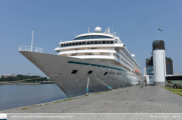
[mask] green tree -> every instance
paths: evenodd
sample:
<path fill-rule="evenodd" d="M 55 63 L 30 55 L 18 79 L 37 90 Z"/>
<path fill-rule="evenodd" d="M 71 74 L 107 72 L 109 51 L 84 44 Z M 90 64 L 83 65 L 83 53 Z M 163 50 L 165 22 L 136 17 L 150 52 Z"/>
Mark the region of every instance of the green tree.
<path fill-rule="evenodd" d="M 0 81 L 4 81 L 4 76 L 1 76 Z"/>

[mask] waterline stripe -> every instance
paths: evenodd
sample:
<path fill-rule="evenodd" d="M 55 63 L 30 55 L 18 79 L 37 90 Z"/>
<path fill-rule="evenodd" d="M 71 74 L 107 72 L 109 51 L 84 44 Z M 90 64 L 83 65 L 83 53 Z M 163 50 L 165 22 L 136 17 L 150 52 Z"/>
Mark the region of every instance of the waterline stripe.
<path fill-rule="evenodd" d="M 98 67 L 107 68 L 118 70 L 128 72 L 126 70 L 118 68 L 106 66 L 102 65 L 94 64 L 79 62 L 72 61 L 68 61 L 68 63 L 75 64 L 83 65 L 94 66 Z"/>

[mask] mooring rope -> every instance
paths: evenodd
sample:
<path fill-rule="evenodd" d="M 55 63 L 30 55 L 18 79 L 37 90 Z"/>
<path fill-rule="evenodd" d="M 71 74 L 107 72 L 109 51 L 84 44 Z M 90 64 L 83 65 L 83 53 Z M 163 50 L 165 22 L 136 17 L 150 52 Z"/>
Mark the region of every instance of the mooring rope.
<path fill-rule="evenodd" d="M 102 81 L 97 77 L 95 75 L 96 80 L 97 80 L 104 85 L 109 89 L 112 89 L 111 86 L 108 85 Z"/>

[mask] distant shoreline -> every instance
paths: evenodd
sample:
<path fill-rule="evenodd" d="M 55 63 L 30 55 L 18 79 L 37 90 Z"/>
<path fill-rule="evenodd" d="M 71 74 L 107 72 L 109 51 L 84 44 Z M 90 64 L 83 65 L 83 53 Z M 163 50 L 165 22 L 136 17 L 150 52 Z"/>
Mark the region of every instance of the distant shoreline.
<path fill-rule="evenodd" d="M 9 85 L 22 84 L 40 84 L 40 82 L 36 83 L 32 82 L 32 83 L 21 82 L 11 83 L 6 83 L 0 82 L 0 85 Z"/>
<path fill-rule="evenodd" d="M 10 83 L 12 82 L 8 83 L 0 82 L 0 85 L 18 85 L 16 84 L 20 85 L 33 84 L 55 84 L 53 83 L 48 83 L 44 82 L 46 83 L 40 82 L 14 82 Z"/>

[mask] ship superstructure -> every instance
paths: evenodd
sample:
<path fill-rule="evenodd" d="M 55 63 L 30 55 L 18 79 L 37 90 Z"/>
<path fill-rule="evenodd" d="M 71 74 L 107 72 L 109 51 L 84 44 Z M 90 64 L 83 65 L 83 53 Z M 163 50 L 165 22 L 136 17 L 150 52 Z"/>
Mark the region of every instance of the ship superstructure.
<path fill-rule="evenodd" d="M 64 56 L 77 58 L 81 59 L 98 60 L 104 61 L 110 63 L 120 66 L 127 70 L 129 72 L 135 74 L 139 76 L 141 75 L 140 67 L 134 58 L 135 58 L 135 55 L 130 53 L 127 49 L 124 44 L 119 37 L 116 36 L 116 33 L 110 33 L 110 28 L 107 28 L 104 33 L 101 33 L 101 29 L 100 27 L 96 27 L 95 29 L 95 33 L 93 33 L 87 32 L 89 33 L 79 35 L 74 38 L 74 40 L 63 42 L 61 42 L 59 43 L 61 47 L 59 47 L 55 48 L 55 51 L 59 52 L 58 55 Z"/>

